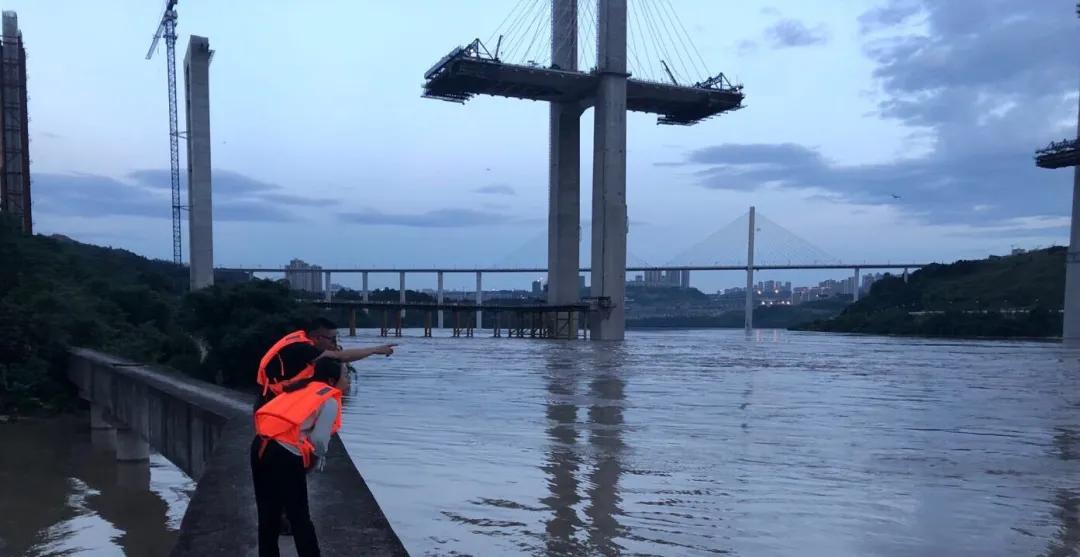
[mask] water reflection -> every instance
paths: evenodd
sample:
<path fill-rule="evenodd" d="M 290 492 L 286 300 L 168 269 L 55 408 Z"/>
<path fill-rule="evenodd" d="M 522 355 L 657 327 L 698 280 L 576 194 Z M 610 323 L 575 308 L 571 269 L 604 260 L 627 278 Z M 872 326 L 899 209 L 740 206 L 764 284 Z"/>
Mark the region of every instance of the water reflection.
<path fill-rule="evenodd" d="M 549 496 L 542 500 L 552 514 L 546 524 L 546 554 L 551 555 L 619 555 L 622 548 L 615 540 L 623 534 L 618 518 L 622 513 L 618 489 L 623 467 L 621 460 L 624 446 L 622 437 L 625 382 L 621 375 L 621 361 L 625 354 L 620 346 L 598 346 L 589 354 L 591 361 L 581 364 L 581 354 L 564 350 L 553 350 L 548 353 L 546 385 L 547 395 L 546 413 L 549 425 L 546 431 L 549 445 L 546 461 L 542 468 L 548 475 Z M 581 397 L 587 407 L 588 446 L 581 445 L 578 418 Z M 582 501 L 581 484 L 578 478 L 583 466 L 589 468 L 585 491 L 588 501 L 583 511 L 586 521 L 579 516 L 576 506 Z M 579 394 L 580 383 L 590 375 L 587 394 Z"/>
<path fill-rule="evenodd" d="M 621 376 L 623 359 L 625 355 L 621 344 L 595 349 L 592 368 L 596 376 L 590 384 L 589 439 L 595 461 L 590 477 L 590 486 L 588 490 L 590 502 L 585 511 L 591 522 L 589 534 L 591 554 L 618 555 L 621 548 L 614 540 L 622 535 L 622 529 L 617 519 L 623 512 L 620 506 L 619 481 L 623 472 L 622 459 L 624 447 L 622 439 L 623 425 L 623 402 L 625 398 L 625 383 Z"/>
<path fill-rule="evenodd" d="M 702 555 L 711 554 L 832 556 L 837 555 L 1063 556 L 1080 551 L 1077 510 L 1080 493 L 1080 373 L 1077 358 L 1050 344 L 930 341 L 765 332 L 748 340 L 740 330 L 639 333 L 623 344 L 512 342 L 485 339 L 409 341 L 409 358 L 365 367 L 358 403 L 347 407 L 346 443 L 407 546 L 416 555 Z"/>
<path fill-rule="evenodd" d="M 1049 557 L 1073 557 L 1080 554 L 1080 491 L 1068 488 L 1057 489 L 1055 500 L 1056 509 L 1053 516 L 1060 523 L 1057 534 L 1057 539 L 1052 542 L 1044 556 Z M 1053 441 L 1053 446 L 1056 450 L 1058 458 L 1064 461 L 1072 461 L 1078 458 L 1076 445 L 1079 438 L 1075 430 L 1066 426 L 1058 426 Z"/>
<path fill-rule="evenodd" d="M 578 407 L 575 400 L 581 369 L 573 355 L 552 351 L 548 355 L 546 385 L 547 395 L 546 414 L 548 421 L 547 434 L 549 446 L 546 463 L 541 468 L 549 475 L 547 482 L 550 494 L 540 501 L 551 511 L 551 517 L 546 523 L 546 549 L 548 555 L 581 555 L 583 551 L 574 534 L 583 524 L 574 507 L 582 500 L 578 490 L 579 484 L 577 476 L 581 463 L 577 426 Z"/>
<path fill-rule="evenodd" d="M 158 454 L 149 462 L 117 462 L 114 457 L 115 434 L 108 430 L 89 430 L 85 420 L 68 416 L 55 419 L 4 425 L 0 433 L 5 442 L 5 450 L 0 452 L 0 522 L 0 554 L 31 557 L 74 554 L 151 556 L 168 555 L 176 539 L 176 515 L 181 515 L 194 484 L 180 474 L 167 474 L 168 484 L 154 486 L 182 495 L 165 500 L 152 489 L 153 470 L 172 468 Z"/>

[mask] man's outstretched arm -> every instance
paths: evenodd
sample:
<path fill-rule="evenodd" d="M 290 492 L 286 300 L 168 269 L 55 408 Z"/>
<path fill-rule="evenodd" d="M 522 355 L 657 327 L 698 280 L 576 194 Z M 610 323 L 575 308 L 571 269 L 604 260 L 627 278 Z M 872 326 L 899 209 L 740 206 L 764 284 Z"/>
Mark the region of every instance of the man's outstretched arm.
<path fill-rule="evenodd" d="M 387 344 L 378 346 L 363 348 L 355 348 L 324 351 L 320 357 L 329 357 L 341 360 L 343 362 L 350 362 L 363 359 L 373 355 L 382 355 L 389 356 L 394 353 L 394 348 L 398 344 Z"/>

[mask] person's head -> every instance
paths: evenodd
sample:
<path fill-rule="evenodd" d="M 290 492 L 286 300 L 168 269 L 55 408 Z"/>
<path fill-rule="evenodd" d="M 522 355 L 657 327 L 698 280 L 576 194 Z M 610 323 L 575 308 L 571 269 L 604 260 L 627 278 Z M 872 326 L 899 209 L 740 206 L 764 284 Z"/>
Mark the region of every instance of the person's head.
<path fill-rule="evenodd" d="M 322 350 L 336 350 L 339 348 L 337 340 L 337 325 L 328 319 L 320 317 L 313 320 L 308 326 L 305 331 L 309 338 L 315 342 L 316 347 Z"/>
<path fill-rule="evenodd" d="M 314 366 L 314 372 L 312 380 L 326 383 L 344 392 L 349 389 L 349 376 L 346 365 L 338 359 L 325 357 L 316 360 Z"/>

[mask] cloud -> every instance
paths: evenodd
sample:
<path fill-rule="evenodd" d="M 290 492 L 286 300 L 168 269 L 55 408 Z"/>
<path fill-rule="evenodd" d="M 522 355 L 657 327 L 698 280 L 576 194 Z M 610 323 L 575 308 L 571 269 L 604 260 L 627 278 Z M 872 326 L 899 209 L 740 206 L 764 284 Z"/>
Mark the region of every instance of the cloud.
<path fill-rule="evenodd" d="M 765 38 L 775 48 L 802 47 L 823 44 L 828 41 L 828 31 L 824 24 L 818 24 L 811 28 L 796 19 L 786 18 L 779 21 L 765 31 Z"/>
<path fill-rule="evenodd" d="M 885 95 L 879 106 L 881 114 L 913 127 L 926 128 L 936 135 L 939 151 L 982 152 L 1029 151 L 1051 140 L 1073 134 L 1075 123 L 1066 124 L 1068 114 L 1075 114 L 1076 75 L 1080 65 L 1072 54 L 1080 44 L 1080 37 L 1075 30 L 1075 13 L 1059 3 L 989 0 L 973 3 L 951 2 L 929 2 L 914 4 L 926 20 L 928 31 L 870 40 L 865 49 L 877 66 L 874 73 Z M 883 9 L 911 11 L 913 2 L 896 0 Z"/>
<path fill-rule="evenodd" d="M 332 201 L 313 197 L 288 194 L 280 185 L 262 181 L 233 171 L 214 169 L 212 176 L 213 191 L 215 199 L 242 200 L 280 204 L 310 206 L 325 206 Z M 162 169 L 132 171 L 128 176 L 138 183 L 147 187 L 166 189 L 171 188 L 170 171 Z M 186 173 L 181 173 L 181 184 L 186 190 Z"/>
<path fill-rule="evenodd" d="M 510 186 L 502 184 L 493 184 L 491 185 L 485 186 L 472 190 L 476 193 L 492 195 L 516 195 L 516 191 Z"/>
<path fill-rule="evenodd" d="M 468 209 L 440 209 L 418 214 L 391 214 L 369 209 L 369 210 L 339 213 L 339 217 L 346 222 L 369 225 L 386 225 L 425 228 L 456 228 L 505 224 L 520 221 L 506 215 Z"/>
<path fill-rule="evenodd" d="M 109 177 L 87 174 L 69 174 L 35 173 L 32 177 L 34 211 L 43 213 L 68 217 L 77 216 L 92 217 L 133 216 L 167 218 L 171 217 L 171 202 L 168 193 L 123 182 Z"/>
<path fill-rule="evenodd" d="M 895 0 L 886 5 L 869 10 L 858 18 L 861 32 L 866 33 L 899 25 L 907 21 L 921 11 L 921 3 L 917 0 L 907 0 L 901 1 Z"/>
<path fill-rule="evenodd" d="M 827 159 L 814 149 L 796 144 L 728 144 L 691 151 L 684 164 L 699 167 L 695 172 L 702 186 L 717 189 L 750 191 L 762 188 L 815 191 L 819 194 L 854 203 L 891 204 L 930 223 L 969 222 L 990 222 L 1001 219 L 1036 214 L 1055 214 L 1060 212 L 1063 189 L 1039 183 L 1048 181 L 1049 173 L 1034 167 L 1030 154 L 1026 152 L 997 157 L 932 155 L 928 157 L 865 165 L 839 165 Z M 1045 190 L 1033 196 L 1031 187 Z"/>
<path fill-rule="evenodd" d="M 929 139 L 929 152 L 923 156 L 869 164 L 839 165 L 811 147 L 789 143 L 720 145 L 689 152 L 682 164 L 695 166 L 701 184 L 709 188 L 747 190 L 769 187 L 836 196 L 838 200 L 891 206 L 920 221 L 935 224 L 970 224 L 1020 230 L 1016 218 L 1051 218 L 1068 214 L 1071 170 L 1049 171 L 1034 167 L 1033 151 L 1050 140 L 1074 136 L 1078 62 L 1072 54 L 1080 45 L 1072 9 L 1059 3 L 998 0 L 955 2 L 896 0 L 862 15 L 861 22 L 875 32 L 865 37 L 865 51 L 876 66 L 873 74 L 879 86 L 877 115 L 894 120 L 916 134 Z M 916 18 L 922 23 L 917 31 L 903 24 Z"/>
<path fill-rule="evenodd" d="M 756 52 L 758 48 L 758 44 L 754 40 L 745 39 L 738 42 L 735 47 L 739 56 L 747 56 Z"/>
<path fill-rule="evenodd" d="M 168 170 L 142 170 L 130 173 L 127 181 L 100 175 L 36 173 L 33 177 L 35 210 L 52 215 L 97 218 L 121 216 L 136 216 L 167 219 L 171 217 L 170 177 Z M 298 220 L 298 216 L 288 210 L 290 206 L 308 206 L 325 205 L 325 201 L 281 193 L 278 186 L 257 181 L 238 173 L 225 171 L 214 171 L 214 221 L 283 222 Z"/>

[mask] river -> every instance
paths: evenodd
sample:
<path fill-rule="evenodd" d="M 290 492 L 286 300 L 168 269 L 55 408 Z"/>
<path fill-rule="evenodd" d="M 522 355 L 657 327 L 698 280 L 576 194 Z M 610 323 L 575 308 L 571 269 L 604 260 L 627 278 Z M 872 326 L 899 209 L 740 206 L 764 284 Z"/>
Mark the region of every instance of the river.
<path fill-rule="evenodd" d="M 343 439 L 394 527 L 413 555 L 837 555 L 1080 556 L 1080 352 L 1053 343 L 921 340 L 784 332 L 707 331 L 633 332 L 625 344 L 481 338 L 404 338 L 396 356 L 362 361 L 347 402 Z M 191 484 L 157 455 L 148 469 L 150 490 L 127 488 L 115 464 L 100 457 L 79 419 L 0 426 L 8 451 L 0 451 L 0 555 L 157 555 L 172 542 Z M 367 345 L 384 341 L 365 331 L 348 345 Z M 28 427 L 68 429 L 32 432 Z"/>

